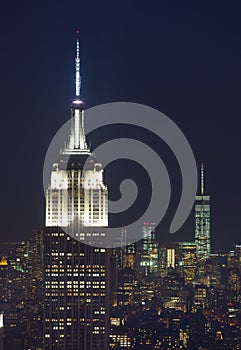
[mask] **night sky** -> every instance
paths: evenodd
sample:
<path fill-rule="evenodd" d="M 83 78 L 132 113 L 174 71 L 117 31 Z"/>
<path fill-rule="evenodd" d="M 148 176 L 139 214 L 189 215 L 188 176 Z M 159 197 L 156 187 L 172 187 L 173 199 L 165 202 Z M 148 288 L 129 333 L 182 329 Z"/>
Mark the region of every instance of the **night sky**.
<path fill-rule="evenodd" d="M 24 239 L 32 229 L 42 229 L 44 222 L 44 195 L 42 187 L 42 172 L 44 157 L 52 137 L 69 117 L 69 106 L 73 93 L 74 74 L 73 69 L 75 29 L 80 29 L 82 65 L 82 92 L 86 108 L 107 102 L 124 101 L 142 103 L 158 109 L 173 119 L 186 135 L 194 152 L 197 162 L 205 161 L 207 176 L 207 190 L 212 196 L 212 237 L 215 247 L 231 247 L 233 242 L 240 242 L 241 188 L 240 184 L 241 176 L 240 154 L 241 150 L 241 106 L 240 102 L 241 82 L 241 4 L 237 2 L 213 1 L 193 3 L 189 1 L 131 1 L 111 2 L 101 1 L 85 2 L 69 1 L 9 1 L 1 4 L 0 19 L 1 54 L 0 58 L 1 134 L 1 160 L 2 164 L 0 176 L 1 190 L 1 240 L 15 240 Z M 192 239 L 192 216 L 174 240 Z M 163 236 L 168 241 L 168 234 L 163 231 Z"/>

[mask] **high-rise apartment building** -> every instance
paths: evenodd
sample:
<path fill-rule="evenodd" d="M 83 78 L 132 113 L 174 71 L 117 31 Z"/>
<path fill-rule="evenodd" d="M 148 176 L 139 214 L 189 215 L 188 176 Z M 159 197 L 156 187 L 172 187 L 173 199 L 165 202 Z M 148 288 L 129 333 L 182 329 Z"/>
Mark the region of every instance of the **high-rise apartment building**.
<path fill-rule="evenodd" d="M 96 162 L 87 144 L 84 127 L 84 112 L 83 103 L 80 97 L 80 70 L 79 41 L 77 38 L 77 45 L 75 63 L 76 80 L 75 95 L 71 105 L 71 128 L 68 140 L 60 152 L 59 161 L 54 164 L 52 169 L 50 183 L 46 191 L 46 227 L 44 241 L 44 258 L 45 262 L 44 273 L 45 285 L 44 318 L 44 350 L 102 350 L 108 349 L 109 301 L 109 254 L 104 247 L 96 247 L 84 244 L 86 237 L 91 241 L 92 237 L 104 237 L 105 229 L 108 225 L 108 192 L 103 180 L 103 170 L 100 164 Z M 84 165 L 88 157 L 91 158 L 85 168 Z"/>
<path fill-rule="evenodd" d="M 195 218 L 195 239 L 197 250 L 196 252 L 198 260 L 204 260 L 209 259 L 211 246 L 210 241 L 210 202 L 210 196 L 206 194 L 205 188 L 204 173 L 204 166 L 205 165 L 201 164 L 201 177 L 200 194 L 196 196 L 195 203 L 195 214 L 194 212 Z"/>

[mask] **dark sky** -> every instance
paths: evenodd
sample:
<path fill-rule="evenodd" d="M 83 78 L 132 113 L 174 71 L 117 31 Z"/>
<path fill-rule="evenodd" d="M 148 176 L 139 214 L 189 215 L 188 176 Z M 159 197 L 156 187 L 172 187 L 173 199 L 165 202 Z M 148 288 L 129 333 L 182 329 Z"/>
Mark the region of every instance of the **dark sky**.
<path fill-rule="evenodd" d="M 2 164 L 0 176 L 1 190 L 1 240 L 12 240 L 23 239 L 33 228 L 42 228 L 44 216 L 44 199 L 42 187 L 42 170 L 45 154 L 52 138 L 59 128 L 69 117 L 69 105 L 73 91 L 74 30 L 79 27 L 82 47 L 82 90 L 87 108 L 107 102 L 122 101 L 138 102 L 158 109 L 173 119 L 183 131 L 192 146 L 197 162 L 204 161 L 207 169 L 207 188 L 212 197 L 212 233 L 215 246 L 231 247 L 232 242 L 240 241 L 241 189 L 241 167 L 240 163 L 241 139 L 240 95 L 241 89 L 241 6 L 240 2 L 212 1 L 193 2 L 189 1 L 88 1 L 7 1 L 1 4 L 0 19 L 1 54 L 0 59 L 1 133 L 1 158 Z M 174 239 L 192 239 L 191 219 Z"/>

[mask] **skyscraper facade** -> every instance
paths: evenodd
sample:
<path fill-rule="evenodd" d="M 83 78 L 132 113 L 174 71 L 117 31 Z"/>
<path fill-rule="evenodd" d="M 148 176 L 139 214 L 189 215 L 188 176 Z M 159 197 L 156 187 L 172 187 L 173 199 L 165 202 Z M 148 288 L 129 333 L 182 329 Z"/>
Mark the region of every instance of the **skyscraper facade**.
<path fill-rule="evenodd" d="M 196 244 L 195 242 L 191 242 L 185 241 L 187 242 L 180 242 L 176 243 L 176 251 L 177 267 L 178 271 L 183 279 L 185 284 L 192 284 L 196 276 Z"/>
<path fill-rule="evenodd" d="M 81 85 L 80 74 L 79 39 L 77 39 L 75 66 L 76 77 L 75 96 L 71 105 L 71 127 L 68 140 L 60 152 L 59 161 L 53 164 L 49 186 L 46 191 L 46 227 L 44 241 L 45 264 L 44 269 L 45 285 L 44 318 L 44 350 L 97 350 L 108 349 L 109 299 L 109 252 L 104 248 L 98 248 L 91 245 L 86 245 L 86 235 L 90 241 L 93 235 L 101 238 L 105 233 L 104 227 L 108 227 L 108 191 L 103 180 L 103 170 L 100 164 L 95 161 L 87 144 L 84 127 L 84 112 L 83 103 L 80 97 L 80 89 Z"/>
<path fill-rule="evenodd" d="M 210 225 L 210 196 L 206 194 L 205 188 L 204 169 L 204 164 L 201 164 L 201 169 L 200 190 L 200 194 L 196 196 L 195 201 L 195 231 L 196 253 L 198 260 L 205 260 L 209 258 L 210 254 L 211 245 L 210 240 L 210 234 L 211 230 Z"/>
<path fill-rule="evenodd" d="M 139 255 L 140 255 L 139 260 L 140 258 L 140 270 L 143 274 L 145 276 L 149 275 L 151 273 L 157 273 L 158 271 L 158 244 L 156 240 L 155 233 L 155 228 L 156 224 L 154 223 L 145 222 L 143 226 L 143 236 L 142 240 L 140 240 L 139 244 L 140 248 Z"/>

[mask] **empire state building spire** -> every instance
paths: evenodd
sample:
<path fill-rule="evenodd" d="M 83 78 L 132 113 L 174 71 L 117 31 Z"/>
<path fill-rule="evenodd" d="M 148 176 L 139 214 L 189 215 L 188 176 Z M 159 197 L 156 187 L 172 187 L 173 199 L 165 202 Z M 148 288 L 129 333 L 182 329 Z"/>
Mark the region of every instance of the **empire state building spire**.
<path fill-rule="evenodd" d="M 75 66 L 75 95 L 78 99 L 80 96 L 81 82 L 80 65 L 80 50 L 79 35 L 79 31 L 77 30 L 76 32 L 77 36 L 76 45 L 76 49 Z"/>
<path fill-rule="evenodd" d="M 79 35 L 79 31 L 77 31 L 76 47 L 75 64 L 75 96 L 72 102 L 71 107 L 71 124 L 68 142 L 66 144 L 62 153 L 65 154 L 85 154 L 90 155 L 91 153 L 86 140 L 84 125 L 84 113 L 83 102 L 80 97 L 81 87 L 81 83 L 80 60 L 80 48 Z"/>

